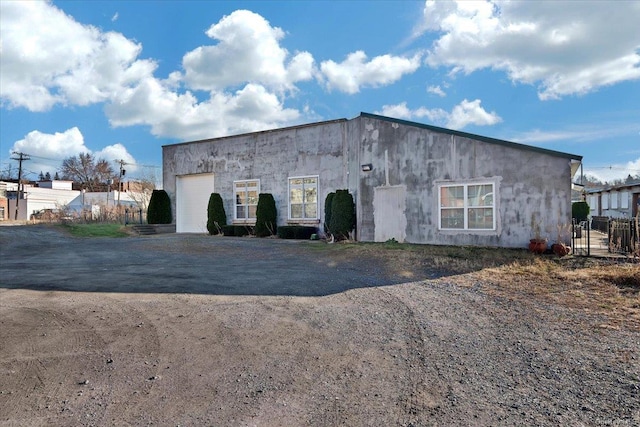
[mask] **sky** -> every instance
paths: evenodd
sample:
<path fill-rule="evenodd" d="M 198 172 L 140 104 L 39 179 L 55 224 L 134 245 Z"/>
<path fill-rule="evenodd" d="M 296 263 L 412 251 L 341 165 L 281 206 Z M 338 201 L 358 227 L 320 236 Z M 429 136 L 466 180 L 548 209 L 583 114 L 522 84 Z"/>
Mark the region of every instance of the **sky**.
<path fill-rule="evenodd" d="M 20 1 L 0 0 L 0 170 L 18 172 L 14 151 L 31 156 L 23 165 L 26 177 L 35 180 L 41 171 L 55 174 L 63 159 L 84 152 L 112 162 L 125 160 L 129 178 L 161 177 L 162 145 L 355 116 L 364 111 L 583 156 L 584 173 L 608 181 L 640 173 L 640 1 L 365 1 Z"/>

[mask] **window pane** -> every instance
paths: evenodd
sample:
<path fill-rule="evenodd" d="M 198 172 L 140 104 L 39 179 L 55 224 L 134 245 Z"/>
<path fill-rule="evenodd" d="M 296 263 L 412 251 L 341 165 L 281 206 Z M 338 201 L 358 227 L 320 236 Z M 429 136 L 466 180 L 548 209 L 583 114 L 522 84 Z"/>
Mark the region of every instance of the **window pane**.
<path fill-rule="evenodd" d="M 300 178 L 292 178 L 294 179 L 290 179 L 290 185 L 302 185 L 303 180 Z"/>
<path fill-rule="evenodd" d="M 236 195 L 236 204 L 240 205 L 241 204 L 245 204 L 246 202 L 246 193 L 244 192 L 238 192 Z"/>
<path fill-rule="evenodd" d="M 248 218 L 255 219 L 256 217 L 257 206 L 255 205 L 248 207 Z"/>
<path fill-rule="evenodd" d="M 248 192 L 247 203 L 250 204 L 257 204 L 258 200 L 258 192 L 256 191 L 250 191 Z"/>
<path fill-rule="evenodd" d="M 303 201 L 303 194 L 302 189 L 296 188 L 292 188 L 290 192 L 290 203 L 293 204 L 298 203 L 302 203 Z"/>
<path fill-rule="evenodd" d="M 302 204 L 292 204 L 291 207 L 291 218 L 302 218 L 302 214 L 303 206 Z"/>
<path fill-rule="evenodd" d="M 316 187 L 310 187 L 312 188 L 305 187 L 305 202 L 309 203 L 314 202 L 312 203 L 316 203 L 317 199 L 317 191 Z"/>
<path fill-rule="evenodd" d="M 245 219 L 245 207 L 243 206 L 237 206 L 236 209 L 236 218 L 239 219 Z"/>
<path fill-rule="evenodd" d="M 464 209 L 442 209 L 441 212 L 441 227 L 448 229 L 464 229 Z"/>
<path fill-rule="evenodd" d="M 311 177 L 313 178 L 304 178 L 304 184 L 316 184 L 317 182 L 317 178 L 315 177 Z"/>
<path fill-rule="evenodd" d="M 441 187 L 441 207 L 460 207 L 464 206 L 464 186 L 456 186 L 454 187 Z"/>
<path fill-rule="evenodd" d="M 469 214 L 468 225 L 469 229 L 493 229 L 493 208 L 473 208 L 468 210 Z"/>
<path fill-rule="evenodd" d="M 250 181 L 246 183 L 246 184 L 249 190 L 253 190 L 257 188 L 258 186 L 258 181 Z"/>
<path fill-rule="evenodd" d="M 236 190 L 242 190 L 246 187 L 246 183 L 242 182 L 236 182 L 235 185 Z"/>
<path fill-rule="evenodd" d="M 317 206 L 314 202 L 313 204 L 305 204 L 305 218 L 313 218 L 313 219 L 317 218 Z"/>
<path fill-rule="evenodd" d="M 489 184 L 482 185 L 470 185 L 468 188 L 468 206 L 493 206 L 493 185 Z"/>

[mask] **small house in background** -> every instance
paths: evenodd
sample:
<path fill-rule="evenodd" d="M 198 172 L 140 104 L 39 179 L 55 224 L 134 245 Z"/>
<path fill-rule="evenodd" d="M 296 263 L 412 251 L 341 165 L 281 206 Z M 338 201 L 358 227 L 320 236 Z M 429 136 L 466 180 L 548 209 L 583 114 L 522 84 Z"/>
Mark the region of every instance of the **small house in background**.
<path fill-rule="evenodd" d="M 171 198 L 177 232 L 206 233 L 207 205 L 211 192 L 221 193 L 230 224 L 250 224 L 255 221 L 255 207 L 258 193 L 271 193 L 275 199 L 279 216 L 278 225 L 315 225 L 322 234 L 325 217 L 324 204 L 327 194 L 346 188 L 353 196 L 356 207 L 355 239 L 362 241 L 385 241 L 392 239 L 401 242 L 432 244 L 519 247 L 526 246 L 537 228 L 548 235 L 560 224 L 571 223 L 572 179 L 580 167 L 582 156 L 574 155 L 432 126 L 365 113 L 355 118 L 335 120 L 226 137 L 163 146 L 163 187 Z"/>
<path fill-rule="evenodd" d="M 595 217 L 624 218 L 629 219 L 635 217 L 640 210 L 640 182 L 624 184 L 596 189 L 587 189 L 587 202 L 590 208 L 590 216 Z"/>

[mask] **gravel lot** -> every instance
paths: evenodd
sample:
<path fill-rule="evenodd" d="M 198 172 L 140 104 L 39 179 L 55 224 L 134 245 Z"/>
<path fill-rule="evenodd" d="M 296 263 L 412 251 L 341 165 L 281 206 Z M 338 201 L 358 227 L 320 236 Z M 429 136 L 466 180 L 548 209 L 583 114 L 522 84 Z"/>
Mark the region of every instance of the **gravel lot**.
<path fill-rule="evenodd" d="M 483 292 L 482 286 L 459 286 L 463 277 L 423 265 L 408 273 L 374 257 L 354 256 L 314 244 L 263 239 L 176 235 L 114 239 L 76 239 L 49 226 L 0 227 L 0 426 L 179 425 L 450 426 L 579 425 L 640 426 L 640 334 L 637 330 L 602 328 L 600 316 L 541 301 L 510 298 Z"/>

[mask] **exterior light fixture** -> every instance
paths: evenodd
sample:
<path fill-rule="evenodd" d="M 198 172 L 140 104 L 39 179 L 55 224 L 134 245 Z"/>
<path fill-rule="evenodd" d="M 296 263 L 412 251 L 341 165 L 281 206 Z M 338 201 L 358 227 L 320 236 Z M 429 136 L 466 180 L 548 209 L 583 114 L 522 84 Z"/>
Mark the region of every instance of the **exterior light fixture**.
<path fill-rule="evenodd" d="M 370 162 L 369 164 L 365 164 L 361 165 L 361 170 L 364 172 L 368 172 L 372 170 L 372 165 Z"/>

